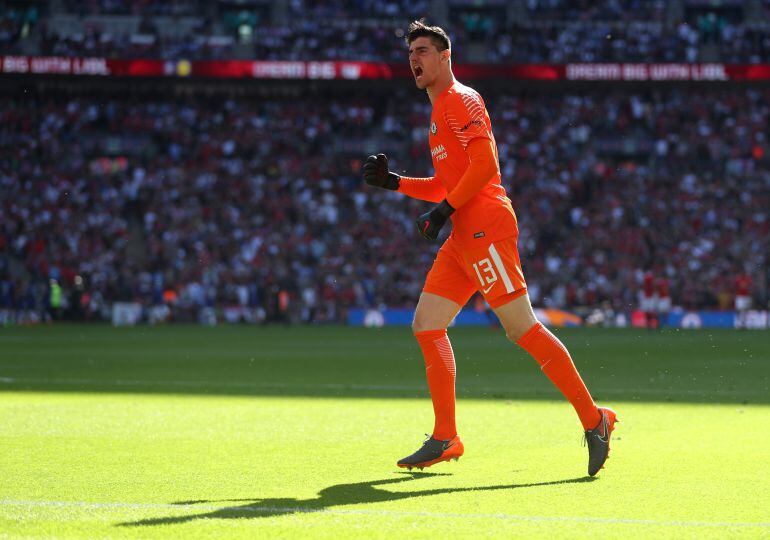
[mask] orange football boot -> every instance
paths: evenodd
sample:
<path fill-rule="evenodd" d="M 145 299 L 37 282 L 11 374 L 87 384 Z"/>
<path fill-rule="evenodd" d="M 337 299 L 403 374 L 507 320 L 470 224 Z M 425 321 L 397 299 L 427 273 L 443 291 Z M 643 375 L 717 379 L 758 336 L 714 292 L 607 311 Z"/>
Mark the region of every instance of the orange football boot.
<path fill-rule="evenodd" d="M 619 422 L 616 413 L 612 409 L 604 407 L 599 407 L 598 410 L 601 415 L 601 419 L 598 425 L 594 429 L 585 431 L 585 440 L 587 444 L 589 453 L 588 473 L 591 477 L 595 475 L 603 468 L 605 461 L 609 458 L 610 444 L 610 437 L 614 429 L 615 422 Z"/>
<path fill-rule="evenodd" d="M 410 470 L 415 467 L 421 469 L 443 461 L 457 460 L 464 454 L 464 446 L 458 435 L 449 440 L 442 440 L 434 439 L 431 435 L 423 444 L 421 448 L 409 456 L 402 459 L 397 462 L 397 467 L 406 468 Z"/>

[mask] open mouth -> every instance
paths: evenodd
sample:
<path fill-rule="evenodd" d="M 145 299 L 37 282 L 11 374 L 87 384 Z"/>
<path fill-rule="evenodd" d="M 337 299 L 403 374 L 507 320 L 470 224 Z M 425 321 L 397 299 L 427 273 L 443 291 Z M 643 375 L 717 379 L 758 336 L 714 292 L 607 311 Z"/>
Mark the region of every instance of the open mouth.
<path fill-rule="evenodd" d="M 419 66 L 414 66 L 413 69 L 413 71 L 415 78 L 419 78 L 422 75 L 423 71 L 421 67 Z"/>

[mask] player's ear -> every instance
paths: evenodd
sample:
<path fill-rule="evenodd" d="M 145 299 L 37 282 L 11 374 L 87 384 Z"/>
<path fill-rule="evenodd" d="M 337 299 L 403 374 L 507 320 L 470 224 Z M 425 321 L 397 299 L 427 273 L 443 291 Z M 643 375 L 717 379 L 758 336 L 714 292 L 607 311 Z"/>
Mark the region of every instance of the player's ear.
<path fill-rule="evenodd" d="M 450 49 L 446 49 L 443 51 L 441 51 L 441 57 L 442 61 L 449 61 L 449 60 L 451 56 L 451 51 Z"/>

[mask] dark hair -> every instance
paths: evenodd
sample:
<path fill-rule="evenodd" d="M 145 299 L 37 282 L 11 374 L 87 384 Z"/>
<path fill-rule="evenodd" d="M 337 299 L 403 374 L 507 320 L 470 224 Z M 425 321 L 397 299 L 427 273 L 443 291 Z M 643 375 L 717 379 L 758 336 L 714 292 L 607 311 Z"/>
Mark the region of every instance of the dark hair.
<path fill-rule="evenodd" d="M 428 37 L 435 46 L 439 52 L 451 48 L 451 42 L 449 37 L 445 31 L 440 27 L 436 26 L 429 26 L 425 24 L 425 18 L 413 21 L 409 26 L 407 34 L 405 39 L 408 46 L 416 39 L 420 37 Z"/>

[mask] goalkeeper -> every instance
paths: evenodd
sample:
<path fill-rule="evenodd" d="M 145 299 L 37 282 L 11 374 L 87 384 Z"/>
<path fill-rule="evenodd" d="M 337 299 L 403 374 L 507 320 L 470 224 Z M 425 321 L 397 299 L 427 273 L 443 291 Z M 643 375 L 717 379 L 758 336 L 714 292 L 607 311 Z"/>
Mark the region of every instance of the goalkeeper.
<path fill-rule="evenodd" d="M 518 229 L 516 215 L 501 183 L 496 144 L 484 101 L 476 91 L 456 81 L 451 69 L 451 44 L 448 36 L 440 27 L 426 26 L 422 20 L 411 23 L 406 37 L 410 65 L 417 87 L 426 91 L 433 106 L 428 136 L 435 176 L 428 178 L 409 178 L 389 171 L 385 154 L 367 157 L 363 168 L 364 180 L 370 185 L 396 191 L 415 198 L 437 203 L 433 209 L 417 219 L 417 230 L 426 240 L 435 240 L 448 220 L 452 221 L 452 232 L 439 251 L 426 279 L 414 316 L 413 331 L 423 354 L 435 418 L 433 433 L 416 452 L 398 461 L 398 467 L 421 468 L 460 457 L 464 450 L 455 425 L 455 357 L 445 329 L 476 290 L 480 292 L 499 318 L 508 338 L 526 350 L 538 363 L 544 373 L 572 404 L 583 426 L 589 454 L 588 473 L 593 476 L 601 469 L 609 454 L 609 441 L 617 416 L 610 408 L 597 407 L 562 342 L 537 320 L 530 303 L 517 249 Z"/>

